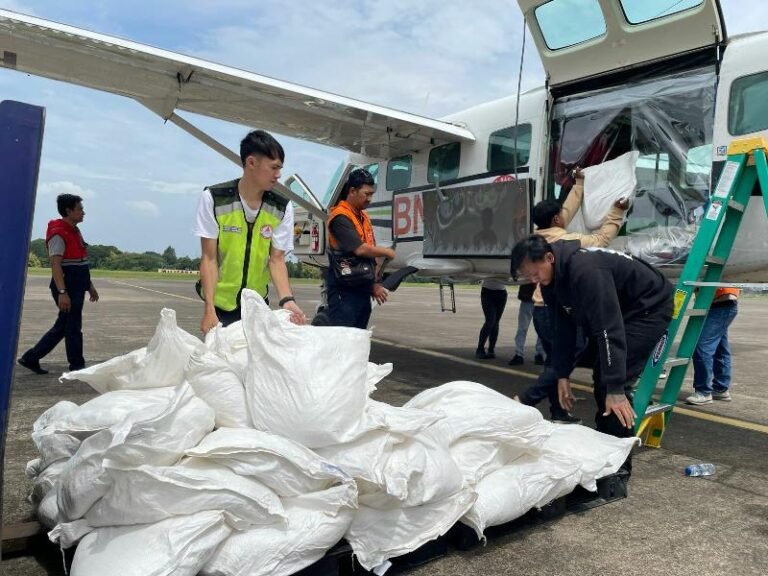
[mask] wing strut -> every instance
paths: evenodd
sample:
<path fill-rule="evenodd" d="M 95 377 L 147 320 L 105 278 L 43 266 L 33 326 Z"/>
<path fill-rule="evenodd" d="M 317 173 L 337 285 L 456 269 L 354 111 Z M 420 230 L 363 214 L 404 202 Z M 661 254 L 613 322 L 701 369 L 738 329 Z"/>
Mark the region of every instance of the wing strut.
<path fill-rule="evenodd" d="M 138 101 L 151 111 L 167 121 L 169 121 L 229 160 L 241 167 L 241 160 L 238 154 L 237 154 L 215 139 L 194 125 L 171 110 L 169 114 L 161 110 L 157 107 L 145 101 Z M 293 192 L 281 183 L 278 182 L 274 188 L 276 192 L 300 206 L 323 221 L 327 221 L 327 213 Z"/>

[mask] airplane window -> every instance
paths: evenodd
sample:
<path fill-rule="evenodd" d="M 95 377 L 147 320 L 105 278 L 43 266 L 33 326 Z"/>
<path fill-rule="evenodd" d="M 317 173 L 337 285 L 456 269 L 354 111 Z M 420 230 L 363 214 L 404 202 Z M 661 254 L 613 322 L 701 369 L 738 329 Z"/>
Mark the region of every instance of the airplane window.
<path fill-rule="evenodd" d="M 515 169 L 515 161 L 518 168 L 527 165 L 530 157 L 531 138 L 532 128 L 530 124 L 520 124 L 517 130 L 517 142 L 515 142 L 515 127 L 511 126 L 494 132 L 490 135 L 489 142 L 487 166 L 489 172 L 504 171 L 510 171 Z"/>
<path fill-rule="evenodd" d="M 599 0 L 553 0 L 535 9 L 535 16 L 542 34 L 547 45 L 551 50 L 557 50 L 578 44 L 601 36 L 606 33 L 606 23 L 600 7 Z"/>
<path fill-rule="evenodd" d="M 407 155 L 391 159 L 387 165 L 386 184 L 386 190 L 399 190 L 407 188 L 410 186 L 412 170 L 412 155 Z"/>
<path fill-rule="evenodd" d="M 454 179 L 458 176 L 460 159 L 460 142 L 454 142 L 433 148 L 430 152 L 428 160 L 428 169 L 427 178 L 429 183 L 439 183 Z"/>
<path fill-rule="evenodd" d="M 360 166 L 369 172 L 373 176 L 374 180 L 374 187 L 378 184 L 378 179 L 379 167 L 377 162 L 372 164 Z"/>
<path fill-rule="evenodd" d="M 621 4 L 627 21 L 631 24 L 640 24 L 682 12 L 703 4 L 704 0 L 621 0 Z"/>
<path fill-rule="evenodd" d="M 347 165 L 346 160 L 340 163 L 330 181 L 323 197 L 321 201 L 324 207 L 328 207 L 333 197 L 333 195 L 339 185 L 339 181 Z"/>
<path fill-rule="evenodd" d="M 732 135 L 743 135 L 768 129 L 768 71 L 736 79 L 732 84 L 730 94 L 728 123 L 729 131 Z"/>

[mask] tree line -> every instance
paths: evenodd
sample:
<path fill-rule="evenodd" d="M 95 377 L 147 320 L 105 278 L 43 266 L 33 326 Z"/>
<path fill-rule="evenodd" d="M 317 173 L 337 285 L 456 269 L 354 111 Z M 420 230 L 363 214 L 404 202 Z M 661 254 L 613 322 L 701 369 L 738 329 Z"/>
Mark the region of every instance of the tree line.
<path fill-rule="evenodd" d="M 181 270 L 199 270 L 200 258 L 178 257 L 174 248 L 170 245 L 161 253 L 149 251 L 141 253 L 125 252 L 114 246 L 94 244 L 88 246 L 88 255 L 91 269 L 134 271 L 156 271 L 161 268 Z M 41 238 L 33 240 L 30 244 L 28 266 L 38 268 L 49 268 L 50 264 L 45 240 Z M 320 272 L 318 268 L 303 265 L 299 263 L 288 262 L 288 268 L 289 276 L 296 278 L 320 278 Z"/>

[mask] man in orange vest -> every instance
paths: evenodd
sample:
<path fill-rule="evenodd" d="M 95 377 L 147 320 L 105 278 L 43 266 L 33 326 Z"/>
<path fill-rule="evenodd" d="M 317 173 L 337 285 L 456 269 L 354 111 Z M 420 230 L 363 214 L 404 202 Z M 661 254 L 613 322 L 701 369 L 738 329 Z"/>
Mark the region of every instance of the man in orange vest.
<path fill-rule="evenodd" d="M 738 298 L 741 290 L 734 288 L 719 288 L 716 292 L 710 310 L 704 323 L 698 343 L 693 355 L 694 377 L 694 393 L 686 399 L 686 403 L 694 405 L 709 404 L 714 400 L 731 401 L 730 387 L 731 381 L 731 353 L 728 340 L 728 329 L 738 313 Z"/>
<path fill-rule="evenodd" d="M 355 169 L 349 175 L 336 204 L 331 210 L 328 225 L 330 249 L 329 254 L 329 268 L 326 279 L 328 310 L 331 325 L 366 329 L 371 313 L 371 296 L 381 305 L 387 301 L 388 292 L 379 282 L 376 258 L 394 259 L 395 253 L 393 249 L 376 246 L 372 225 L 369 216 L 363 211 L 368 207 L 375 192 L 375 179 L 366 169 Z"/>
<path fill-rule="evenodd" d="M 55 348 L 61 340 L 65 339 L 66 353 L 70 370 L 78 370 L 86 367 L 83 355 L 82 312 L 86 291 L 89 295 L 91 303 L 98 301 L 99 296 L 90 279 L 87 249 L 79 229 L 77 225 L 83 221 L 85 214 L 82 204 L 82 197 L 70 194 L 62 194 L 57 197 L 57 209 L 62 218 L 50 221 L 47 228 L 46 239 L 52 273 L 50 287 L 53 299 L 59 310 L 56 322 L 34 347 L 25 352 L 18 360 L 19 364 L 38 374 L 45 374 L 49 372 L 40 366 L 40 360 Z"/>

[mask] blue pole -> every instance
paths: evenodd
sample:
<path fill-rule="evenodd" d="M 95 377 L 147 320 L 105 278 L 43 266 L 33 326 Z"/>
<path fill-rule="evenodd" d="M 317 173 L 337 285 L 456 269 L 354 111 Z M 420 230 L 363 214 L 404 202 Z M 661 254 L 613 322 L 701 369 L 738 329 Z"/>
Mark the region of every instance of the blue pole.
<path fill-rule="evenodd" d="M 45 112 L 43 108 L 13 101 L 1 101 L 0 106 L 0 196 L 2 203 L 0 210 L 0 231 L 2 242 L 0 253 L 0 294 L 2 298 L 0 311 L 0 351 L 0 464 L 0 526 L 2 526 L 2 497 L 4 458 L 11 392 L 25 287 L 27 264 L 43 135 Z"/>

